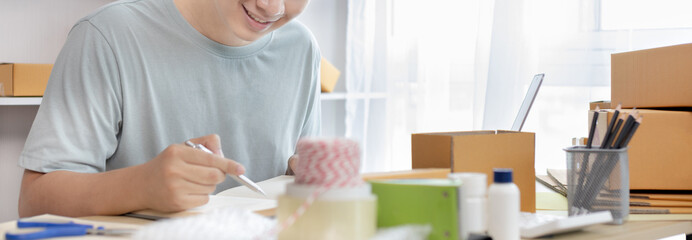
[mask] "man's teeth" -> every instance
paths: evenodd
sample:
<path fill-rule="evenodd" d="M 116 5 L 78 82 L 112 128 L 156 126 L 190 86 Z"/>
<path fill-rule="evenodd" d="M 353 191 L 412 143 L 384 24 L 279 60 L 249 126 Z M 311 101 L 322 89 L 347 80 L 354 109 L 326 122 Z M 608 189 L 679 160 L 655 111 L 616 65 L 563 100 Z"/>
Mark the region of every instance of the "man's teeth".
<path fill-rule="evenodd" d="M 264 21 L 255 16 L 249 12 L 248 13 L 248 14 L 251 18 L 260 23 L 265 23 L 268 21 Z"/>

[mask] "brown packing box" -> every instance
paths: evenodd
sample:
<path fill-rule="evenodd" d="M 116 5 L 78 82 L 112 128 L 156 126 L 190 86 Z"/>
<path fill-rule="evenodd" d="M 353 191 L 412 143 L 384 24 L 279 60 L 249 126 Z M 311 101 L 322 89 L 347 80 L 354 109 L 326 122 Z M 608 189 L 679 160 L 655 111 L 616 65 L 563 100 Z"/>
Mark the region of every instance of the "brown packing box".
<path fill-rule="evenodd" d="M 692 44 L 679 45 L 643 50 L 613 54 L 611 56 L 611 103 L 621 103 L 623 108 L 688 107 L 692 107 L 692 98 L 690 94 L 692 90 Z"/>
<path fill-rule="evenodd" d="M 611 109 L 611 102 L 609 101 L 593 101 L 595 102 L 590 102 L 590 110 L 595 110 L 596 106 L 598 106 L 600 110 L 601 109 Z"/>
<path fill-rule="evenodd" d="M 692 112 L 684 111 L 673 111 L 637 109 L 644 119 L 629 143 L 628 155 L 630 172 L 630 189 L 637 190 L 692 190 L 692 175 L 690 171 L 692 167 Z M 598 125 L 599 131 L 606 132 L 607 124 Z M 628 114 L 634 110 L 628 109 L 623 109 L 620 114 Z M 608 110 L 608 123 L 612 117 L 614 110 Z"/>
<path fill-rule="evenodd" d="M 412 165 L 413 169 L 426 168 L 451 168 L 452 172 L 476 172 L 485 173 L 488 177 L 488 184 L 492 184 L 493 176 L 493 168 L 513 168 L 513 176 L 515 184 L 519 187 L 521 198 L 521 211 L 528 212 L 535 212 L 535 170 L 534 166 L 535 148 L 535 133 L 507 131 L 470 131 L 464 132 L 426 133 L 412 134 Z"/>
<path fill-rule="evenodd" d="M 43 96 L 52 68 L 53 64 L 30 64 L 8 63 L 2 63 L 0 66 L 0 84 L 2 87 L 0 92 L 0 96 Z"/>
<path fill-rule="evenodd" d="M 338 80 L 340 75 L 340 71 L 328 61 L 324 58 L 321 59 L 320 68 L 321 88 L 321 92 L 332 92 Z"/>
<path fill-rule="evenodd" d="M 597 127 L 594 132 L 592 143 L 592 146 L 600 146 L 602 140 L 605 136 L 606 130 L 606 128 L 599 128 Z M 597 112 L 599 115 L 597 119 L 596 127 L 597 126 L 607 126 L 607 124 L 609 124 L 607 117 L 607 112 L 603 110 Z M 593 122 L 593 115 L 596 111 L 589 111 L 588 118 L 588 122 L 587 129 L 591 130 L 591 126 Z M 588 138 L 586 138 L 586 139 L 588 143 Z"/>
<path fill-rule="evenodd" d="M 441 178 L 446 179 L 451 171 L 451 168 L 430 168 L 426 169 L 415 169 L 399 171 L 387 172 L 368 173 L 360 174 L 363 180 L 392 179 L 409 179 L 432 178 Z"/>

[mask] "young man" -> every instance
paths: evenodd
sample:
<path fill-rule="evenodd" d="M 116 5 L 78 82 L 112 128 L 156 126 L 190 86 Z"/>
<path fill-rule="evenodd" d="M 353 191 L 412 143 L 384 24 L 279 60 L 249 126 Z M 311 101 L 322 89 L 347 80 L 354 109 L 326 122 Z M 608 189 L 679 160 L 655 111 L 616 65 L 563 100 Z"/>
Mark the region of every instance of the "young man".
<path fill-rule="evenodd" d="M 56 62 L 40 108 L 19 161 L 25 169 L 19 203 L 19 214 L 23 217 L 46 213 L 70 216 L 121 214 L 140 209 L 179 211 L 207 203 L 209 193 L 238 185 L 224 174 L 243 174 L 257 182 L 286 172 L 287 162 L 300 136 L 319 135 L 320 123 L 319 80 L 319 50 L 310 32 L 294 19 L 306 7 L 308 0 L 129 0 L 110 4 L 75 24 Z M 210 154 L 181 144 L 187 140 L 204 145 L 216 154 Z"/>

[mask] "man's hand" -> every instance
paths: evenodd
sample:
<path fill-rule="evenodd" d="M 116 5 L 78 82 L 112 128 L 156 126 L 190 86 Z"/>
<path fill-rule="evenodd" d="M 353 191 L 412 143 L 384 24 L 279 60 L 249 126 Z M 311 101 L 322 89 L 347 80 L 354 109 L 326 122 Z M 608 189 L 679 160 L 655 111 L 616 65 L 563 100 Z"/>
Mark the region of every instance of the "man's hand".
<path fill-rule="evenodd" d="M 141 196 L 145 196 L 144 203 L 147 208 L 168 212 L 179 211 L 206 204 L 209 199 L 208 195 L 214 191 L 217 184 L 225 181 L 225 174 L 241 175 L 245 172 L 243 166 L 234 161 L 223 158 L 218 135 L 210 135 L 189 140 L 197 144 L 202 144 L 215 154 L 209 154 L 203 151 L 181 144 L 172 144 L 153 159 L 142 166 L 140 173 L 143 185 Z"/>
<path fill-rule="evenodd" d="M 202 205 L 208 202 L 208 194 L 214 191 L 216 185 L 225 179 L 225 174 L 243 174 L 245 170 L 242 166 L 234 161 L 224 158 L 220 148 L 220 143 L 218 135 L 210 135 L 201 138 L 191 139 L 193 143 L 203 144 L 215 154 L 211 154 L 180 144 L 172 144 L 149 162 L 135 166 L 97 173 L 82 173 L 67 171 L 56 171 L 45 173 L 25 170 L 22 182 L 19 203 L 19 216 L 26 217 L 48 213 L 67 216 L 115 215 L 148 208 L 163 211 L 179 211 Z"/>
<path fill-rule="evenodd" d="M 291 156 L 288 161 L 288 166 L 285 174 L 288 175 L 294 175 L 297 173 L 295 172 L 298 162 L 298 156 L 299 155 L 295 154 Z"/>

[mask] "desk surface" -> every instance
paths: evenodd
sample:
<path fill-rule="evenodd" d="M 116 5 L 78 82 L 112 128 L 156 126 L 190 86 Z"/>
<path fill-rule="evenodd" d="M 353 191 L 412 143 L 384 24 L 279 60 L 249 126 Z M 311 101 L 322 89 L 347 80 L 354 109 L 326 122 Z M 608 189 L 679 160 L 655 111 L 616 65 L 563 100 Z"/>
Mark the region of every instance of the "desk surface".
<path fill-rule="evenodd" d="M 556 236 L 554 239 L 658 239 L 686 233 L 692 233 L 692 221 L 629 221 L 622 225 L 596 225 L 577 232 L 568 233 Z"/>
<path fill-rule="evenodd" d="M 55 220 L 73 220 L 77 223 L 86 224 L 90 224 L 100 226 L 107 228 L 124 228 L 137 229 L 153 222 L 151 221 L 142 219 L 120 216 L 97 216 L 77 218 L 77 219 L 46 214 L 33 217 L 30 219 L 46 221 Z M 129 237 L 101 236 L 97 236 L 89 235 L 91 236 L 71 237 L 54 238 L 59 240 L 77 239 L 81 240 L 88 239 L 129 239 Z M 5 232 L 16 229 L 16 221 L 7 221 L 9 222 L 0 223 L 0 240 L 5 240 Z"/>
<path fill-rule="evenodd" d="M 553 239 L 656 239 L 673 236 L 684 233 L 692 233 L 692 221 L 629 221 L 622 225 L 598 225 L 586 228 L 585 230 L 555 236 Z M 94 216 L 79 218 L 78 222 L 94 224 L 106 227 L 117 228 L 139 228 L 148 224 L 152 223 L 152 221 L 128 217 L 118 216 Z M 16 223 L 14 220 L 0 224 L 0 233 L 2 233 L 0 239 L 4 239 L 4 233 L 9 230 L 15 229 Z M 92 236 L 72 238 L 72 239 L 116 239 L 112 237 Z M 49 215 L 36 216 L 40 219 L 48 219 L 63 218 L 57 216 Z M 59 238 L 62 239 L 71 239 L 71 238 Z"/>
<path fill-rule="evenodd" d="M 630 215 L 631 220 L 622 225 L 598 225 L 585 228 L 584 230 L 555 236 L 553 239 L 656 239 L 678 235 L 684 233 L 692 233 L 692 221 L 673 221 L 668 219 L 661 221 L 642 221 L 635 215 Z M 120 216 L 93 216 L 79 218 L 75 221 L 81 223 L 94 224 L 108 228 L 140 228 L 154 222 L 152 221 L 136 218 Z M 4 240 L 4 234 L 9 230 L 16 229 L 16 221 L 11 221 L 0 223 L 0 240 Z M 86 236 L 71 239 L 114 239 L 113 237 L 95 236 Z M 35 218 L 45 220 L 65 218 L 52 215 L 42 215 Z M 553 214 L 564 215 L 566 211 L 538 211 L 547 214 Z M 238 195 L 238 193 L 229 192 L 228 195 Z M 677 214 L 668 214 L 672 217 Z M 60 238 L 61 240 L 72 238 Z"/>

